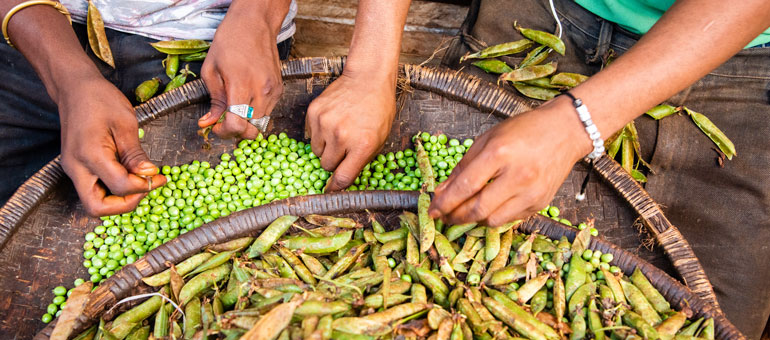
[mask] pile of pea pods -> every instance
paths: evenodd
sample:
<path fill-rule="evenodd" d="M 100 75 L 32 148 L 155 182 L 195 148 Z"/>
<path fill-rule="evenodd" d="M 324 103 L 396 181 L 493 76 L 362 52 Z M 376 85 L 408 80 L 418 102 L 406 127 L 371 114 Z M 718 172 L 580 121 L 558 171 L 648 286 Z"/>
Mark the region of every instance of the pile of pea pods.
<path fill-rule="evenodd" d="M 384 225 L 372 215 L 364 224 L 350 218 L 315 215 L 278 217 L 257 237 L 244 237 L 213 246 L 156 275 L 143 278 L 145 284 L 159 288 L 159 293 L 113 319 L 85 331 L 78 339 L 92 339 L 93 334 L 105 339 L 284 339 L 499 339 L 526 338 L 536 340 L 577 339 L 714 339 L 714 319 L 688 320 L 689 311 L 675 311 L 639 270 L 627 278 L 612 264 L 612 255 L 585 249 L 591 236 L 588 228 L 579 232 L 574 242 L 549 239 L 543 235 L 519 233 L 517 221 L 495 228 L 470 224 L 446 226 L 428 216 L 429 194 L 422 193 L 418 201 L 417 214 L 404 210 L 397 225 Z"/>

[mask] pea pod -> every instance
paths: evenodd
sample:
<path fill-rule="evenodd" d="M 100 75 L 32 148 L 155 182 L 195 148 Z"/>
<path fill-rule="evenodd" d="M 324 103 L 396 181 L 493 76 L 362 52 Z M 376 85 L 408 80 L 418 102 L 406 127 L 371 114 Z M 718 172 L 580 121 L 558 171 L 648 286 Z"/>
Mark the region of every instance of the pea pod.
<path fill-rule="evenodd" d="M 638 288 L 631 283 L 624 280 L 620 280 L 625 296 L 629 303 L 638 314 L 650 325 L 657 325 L 662 321 L 660 317 L 653 307 Z"/>
<path fill-rule="evenodd" d="M 435 173 L 430 162 L 428 155 L 424 148 L 420 139 L 417 139 L 415 142 L 416 156 L 418 167 L 422 175 L 425 190 L 428 192 L 432 192 L 435 191 L 436 182 Z"/>
<path fill-rule="evenodd" d="M 163 303 L 156 314 L 154 325 L 153 336 L 156 338 L 163 338 L 167 336 L 169 332 L 169 315 L 165 308 Z"/>
<path fill-rule="evenodd" d="M 660 338 L 656 330 L 642 316 L 632 311 L 626 311 L 622 317 L 624 323 L 636 329 L 640 336 L 641 336 L 645 339 L 651 340 L 655 340 Z"/>
<path fill-rule="evenodd" d="M 490 297 L 484 297 L 482 301 L 485 307 L 498 319 L 502 321 L 513 329 L 527 338 L 534 340 L 538 340 L 559 339 L 558 334 L 554 337 L 551 338 L 546 336 L 536 325 L 530 323 L 524 318 L 517 317 L 517 314 L 506 305 Z M 522 309 L 521 312 L 528 313 Z"/>
<path fill-rule="evenodd" d="M 524 84 L 538 87 L 548 89 L 564 90 L 568 88 L 565 87 L 560 85 L 556 85 L 551 82 L 550 78 L 546 77 L 541 77 L 543 78 L 539 78 L 530 80 L 523 81 Z"/>
<path fill-rule="evenodd" d="M 317 331 L 319 331 L 321 340 L 327 340 L 332 339 L 332 334 L 333 330 L 332 326 L 333 322 L 333 318 L 331 313 L 320 318 L 317 328 Z"/>
<path fill-rule="evenodd" d="M 168 54 L 166 58 L 162 63 L 165 68 L 166 75 L 171 79 L 175 77 L 179 68 L 179 55 L 173 54 Z"/>
<path fill-rule="evenodd" d="M 461 57 L 460 62 L 470 59 L 483 59 L 519 53 L 527 49 L 532 45 L 532 41 L 525 39 L 514 41 L 491 46 L 480 51 Z"/>
<path fill-rule="evenodd" d="M 564 316 L 567 307 L 566 302 L 566 298 L 565 287 L 560 275 L 556 274 L 554 279 L 553 294 L 553 308 L 555 315 L 556 319 L 560 322 Z"/>
<path fill-rule="evenodd" d="M 383 295 L 379 294 L 372 294 L 374 295 L 367 296 L 364 300 L 364 306 L 370 308 L 379 308 L 384 306 L 388 306 L 397 305 L 411 300 L 411 297 L 406 295 L 400 294 L 389 294 L 387 298 L 387 304 L 384 304 L 384 300 Z"/>
<path fill-rule="evenodd" d="M 150 43 L 150 45 L 160 52 L 168 54 L 189 54 L 204 51 L 210 47 L 210 43 L 203 40 L 193 39 L 189 40 L 159 41 L 154 43 Z"/>
<path fill-rule="evenodd" d="M 235 253 L 234 251 L 224 251 L 209 258 L 203 263 L 197 267 L 191 272 L 185 274 L 184 276 L 186 277 L 194 275 L 219 266 L 227 262 L 229 262 Z"/>
<path fill-rule="evenodd" d="M 380 233 L 374 232 L 374 236 L 377 241 L 381 243 L 386 243 L 389 241 L 406 238 L 406 236 L 409 232 L 408 228 L 401 227 L 403 228 L 396 229 L 392 231 Z"/>
<path fill-rule="evenodd" d="M 428 209 L 431 203 L 429 194 L 422 192 L 418 199 L 418 215 L 420 227 L 420 252 L 427 252 L 431 247 L 433 245 L 436 232 L 433 218 L 430 217 L 428 213 Z"/>
<path fill-rule="evenodd" d="M 533 240 L 532 247 L 532 251 L 544 253 L 554 253 L 559 251 L 559 248 L 555 245 L 551 241 L 544 237 L 537 237 Z"/>
<path fill-rule="evenodd" d="M 160 83 L 160 79 L 156 77 L 151 79 L 143 82 L 137 87 L 135 91 L 136 99 L 140 103 L 148 100 L 157 93 Z"/>
<path fill-rule="evenodd" d="M 603 327 L 600 314 L 596 303 L 596 298 L 592 297 L 589 304 L 588 313 L 588 327 L 596 340 L 603 340 L 606 338 L 604 330 L 599 330 Z"/>
<path fill-rule="evenodd" d="M 542 272 L 541 274 L 525 283 L 517 290 L 518 298 L 518 303 L 523 304 L 530 300 L 542 287 L 544 287 L 549 277 L 550 276 L 548 272 Z"/>
<path fill-rule="evenodd" d="M 422 311 L 428 308 L 430 304 L 422 303 L 412 303 L 410 302 L 394 306 L 386 310 L 368 315 L 360 318 L 384 324 L 389 324 L 394 321 L 399 320 Z"/>
<path fill-rule="evenodd" d="M 326 302 L 322 301 L 306 300 L 295 310 L 294 314 L 302 317 L 309 316 L 321 316 L 329 314 L 337 314 L 346 312 L 351 309 L 351 305 L 341 301 L 336 301 Z"/>
<path fill-rule="evenodd" d="M 333 321 L 332 326 L 334 330 L 332 338 L 337 339 L 364 339 L 359 337 L 350 337 L 353 336 L 368 336 L 365 339 L 373 339 L 373 336 L 380 336 L 391 332 L 392 328 L 385 322 L 366 319 L 365 317 L 342 317 Z"/>
<path fill-rule="evenodd" d="M 564 86 L 572 88 L 577 86 L 586 81 L 589 77 L 581 74 L 565 72 L 560 72 L 552 76 L 550 80 L 551 84 Z"/>
<path fill-rule="evenodd" d="M 348 252 L 333 265 L 327 272 L 323 277 L 327 279 L 332 279 L 338 275 L 347 271 L 350 267 L 361 255 L 368 246 L 366 243 L 355 247 Z"/>
<path fill-rule="evenodd" d="M 624 304 L 627 302 L 626 300 L 624 291 L 620 283 L 620 280 L 613 274 L 607 270 L 602 268 L 601 270 L 604 276 L 606 284 L 612 292 L 615 302 Z"/>
<path fill-rule="evenodd" d="M 709 119 L 704 115 L 684 107 L 684 109 L 690 116 L 693 121 L 718 147 L 725 155 L 730 160 L 737 154 L 735 147 L 732 141 Z"/>
<path fill-rule="evenodd" d="M 552 89 L 547 89 L 518 82 L 514 82 L 513 85 L 516 90 L 523 95 L 530 98 L 541 100 L 545 101 L 550 100 L 561 94 L 559 91 Z"/>
<path fill-rule="evenodd" d="M 514 70 L 504 62 L 499 60 L 493 59 L 488 59 L 484 60 L 480 60 L 471 64 L 479 68 L 487 73 L 500 74 L 510 72 Z"/>
<path fill-rule="evenodd" d="M 189 64 L 186 64 L 184 69 L 180 70 L 179 74 L 172 79 L 166 86 L 163 93 L 165 93 L 180 87 L 185 84 L 187 79 L 188 75 L 197 76 L 196 74 L 189 70 Z"/>
<path fill-rule="evenodd" d="M 324 227 L 332 227 L 349 229 L 360 228 L 363 226 L 354 220 L 350 218 L 335 217 L 331 216 L 327 216 L 315 214 L 311 214 L 304 217 L 306 221 L 312 224 Z"/>
<path fill-rule="evenodd" d="M 179 294 L 179 301 L 181 305 L 184 305 L 204 290 L 210 287 L 217 282 L 218 282 L 227 277 L 231 270 L 231 266 L 228 262 L 220 266 L 201 273 L 189 280 L 182 288 Z"/>
<path fill-rule="evenodd" d="M 570 335 L 570 340 L 575 340 L 584 339 L 586 336 L 586 330 L 587 326 L 585 318 L 582 309 L 581 305 L 580 308 L 575 315 L 572 320 L 570 327 L 572 331 Z"/>
<path fill-rule="evenodd" d="M 97 325 L 93 325 L 84 331 L 74 338 L 72 339 L 75 340 L 92 340 L 95 336 L 97 332 Z M 134 339 L 137 340 L 146 340 L 146 336 L 144 339 Z M 137 332 L 136 329 L 132 334 Z M 149 329 L 149 327 L 146 328 Z"/>
<path fill-rule="evenodd" d="M 586 272 L 586 262 L 581 258 L 580 254 L 573 253 L 573 254 L 570 260 L 570 266 L 565 281 L 565 295 L 568 302 L 577 289 L 585 283 L 588 276 Z"/>
<path fill-rule="evenodd" d="M 679 110 L 673 106 L 665 104 L 660 105 L 656 106 L 646 112 L 646 114 L 656 120 L 659 120 L 677 112 Z"/>
<path fill-rule="evenodd" d="M 492 273 L 492 274 L 487 281 L 487 285 L 505 285 L 521 279 L 526 276 L 526 268 L 522 265 L 515 265 L 502 268 Z"/>
<path fill-rule="evenodd" d="M 260 235 L 251 246 L 248 251 L 248 257 L 253 258 L 267 251 L 289 228 L 298 218 L 298 216 L 286 215 L 278 218 L 271 223 Z"/>
<path fill-rule="evenodd" d="M 203 252 L 192 256 L 184 260 L 175 266 L 178 274 L 185 275 L 209 259 L 214 254 Z M 142 278 L 142 281 L 146 284 L 150 286 L 156 287 L 168 284 L 170 280 L 170 269 L 167 270 L 149 277 Z"/>
<path fill-rule="evenodd" d="M 630 277 L 631 281 L 644 295 L 657 312 L 661 314 L 666 313 L 671 310 L 670 305 L 655 287 L 651 284 L 640 270 L 637 267 Z"/>
<path fill-rule="evenodd" d="M 491 276 L 493 272 L 497 271 L 505 266 L 509 257 L 510 252 L 512 244 L 513 235 L 513 231 L 514 230 L 510 229 L 503 233 L 500 239 L 500 249 L 497 255 L 490 263 L 488 267 L 485 275 L 482 279 L 482 281 L 487 282 Z"/>
<path fill-rule="evenodd" d="M 153 296 L 140 304 L 123 313 L 114 319 L 109 330 L 112 334 L 121 339 L 126 337 L 135 326 L 157 312 L 163 301 L 160 296 Z M 164 287 L 162 293 L 166 292 Z"/>
<path fill-rule="evenodd" d="M 690 336 L 695 336 L 696 331 L 697 331 L 705 319 L 701 317 L 702 318 L 700 318 L 681 330 L 677 335 Z"/>
<path fill-rule="evenodd" d="M 662 340 L 672 340 L 675 336 L 678 331 L 683 327 L 687 319 L 686 315 L 683 311 L 679 311 L 668 318 L 655 327 L 656 330 Z"/>
<path fill-rule="evenodd" d="M 519 68 L 527 67 L 527 66 L 540 64 L 547 58 L 550 53 L 551 49 L 544 45 L 540 45 L 540 46 L 531 50 L 524 58 L 519 64 Z"/>
<path fill-rule="evenodd" d="M 217 253 L 227 251 L 233 251 L 237 252 L 242 250 L 249 246 L 253 242 L 254 238 L 252 237 L 243 237 L 239 238 L 229 241 L 213 245 L 206 248 L 207 250 L 212 251 Z"/>
<path fill-rule="evenodd" d="M 481 275 L 486 267 L 486 263 L 484 260 L 484 251 L 479 251 L 476 255 L 472 264 L 468 271 L 466 282 L 471 285 L 474 286 L 478 285 L 481 281 Z"/>
<path fill-rule="evenodd" d="M 467 232 L 476 227 L 477 223 L 474 222 L 465 224 L 457 225 L 453 225 L 446 230 L 445 235 L 448 241 L 454 241 L 461 237 Z"/>
<path fill-rule="evenodd" d="M 623 138 L 624 140 L 623 133 L 624 129 L 622 129 L 617 132 L 608 138 L 605 142 L 605 147 L 610 158 L 614 159 L 620 149 Z"/>
<path fill-rule="evenodd" d="M 415 271 L 421 283 L 427 287 L 433 293 L 434 299 L 438 304 L 443 305 L 446 301 L 449 291 L 448 287 L 444 284 L 439 276 L 434 272 L 427 269 L 420 267 L 416 267 Z"/>
<path fill-rule="evenodd" d="M 112 53 L 107 37 L 104 24 L 103 19 L 99 11 L 92 1 L 88 0 L 88 4 L 86 17 L 87 31 L 87 35 L 91 49 L 96 56 L 114 69 L 115 67 L 114 59 Z"/>
<path fill-rule="evenodd" d="M 206 58 L 207 54 L 206 50 L 199 52 L 191 53 L 179 55 L 179 60 L 185 62 L 193 62 L 202 61 Z"/>
<path fill-rule="evenodd" d="M 395 239 L 397 240 L 388 241 L 387 243 L 383 244 L 379 251 L 378 256 L 388 256 L 394 253 L 405 249 L 407 244 L 407 239 Z"/>
<path fill-rule="evenodd" d="M 185 307 L 184 339 L 187 340 L 192 339 L 194 335 L 201 327 L 201 303 L 199 298 L 195 297 L 190 300 Z"/>
<path fill-rule="evenodd" d="M 494 260 L 497 256 L 500 251 L 501 245 L 500 233 L 497 228 L 487 227 L 486 230 L 485 260 L 488 262 Z"/>
<path fill-rule="evenodd" d="M 522 68 L 520 68 L 510 72 L 502 74 L 499 78 L 499 81 L 506 81 L 519 82 L 523 81 L 536 79 L 548 76 L 552 74 L 556 71 L 557 66 L 557 62 L 552 62 L 542 65 L 533 65 Z"/>
<path fill-rule="evenodd" d="M 573 317 L 578 313 L 578 309 L 580 309 L 587 305 L 591 296 L 595 294 L 596 290 L 595 284 L 591 282 L 582 285 L 574 292 L 568 301 L 567 311 L 570 316 Z"/>
<path fill-rule="evenodd" d="M 535 293 L 531 300 L 530 304 L 533 315 L 537 316 L 539 312 L 543 311 L 546 307 L 547 302 L 548 300 L 548 296 L 546 287 L 544 286 L 539 290 Z"/>
<path fill-rule="evenodd" d="M 704 323 L 699 335 L 699 337 L 704 338 L 707 340 L 714 340 L 715 336 L 714 331 L 715 333 L 715 328 L 714 321 L 711 317 L 704 322 Z"/>
<path fill-rule="evenodd" d="M 549 47 L 561 55 L 565 55 L 566 47 L 563 41 L 558 37 L 550 33 L 532 29 L 523 28 L 514 23 L 515 28 L 525 37 L 535 42 Z"/>
<path fill-rule="evenodd" d="M 515 265 L 522 265 L 526 264 L 529 258 L 532 251 L 532 246 L 536 235 L 532 233 L 524 242 L 520 244 L 513 259 L 512 264 Z"/>
<path fill-rule="evenodd" d="M 257 340 L 266 340 L 275 338 L 289 325 L 291 318 L 298 306 L 303 303 L 303 298 L 299 296 L 295 296 L 291 301 L 283 303 L 271 309 L 268 313 L 261 317 L 257 323 L 245 334 L 243 336 L 244 339 Z"/>
<path fill-rule="evenodd" d="M 150 332 L 150 326 L 145 326 L 137 328 L 128 335 L 125 339 L 128 340 L 146 340 L 149 338 Z M 83 339 L 78 339 L 76 338 L 72 340 L 81 340 Z"/>

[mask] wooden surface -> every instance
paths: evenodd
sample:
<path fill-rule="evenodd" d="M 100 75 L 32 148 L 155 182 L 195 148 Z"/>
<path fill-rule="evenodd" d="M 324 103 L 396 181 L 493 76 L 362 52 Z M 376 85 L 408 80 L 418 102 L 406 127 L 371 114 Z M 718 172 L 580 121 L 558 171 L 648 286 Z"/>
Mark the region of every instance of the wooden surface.
<path fill-rule="evenodd" d="M 358 0 L 298 0 L 298 13 L 295 19 L 297 30 L 292 56 L 296 57 L 315 56 L 338 56 L 347 55 L 349 43 L 352 36 Z M 430 64 L 437 65 L 444 51 L 439 49 L 448 45 L 448 40 L 456 34 L 467 13 L 468 7 L 455 4 L 416 0 L 411 3 L 403 36 L 400 62 L 419 64 L 431 57 L 434 51 L 439 50 Z"/>
<path fill-rule="evenodd" d="M 0 339 L 29 339 L 45 325 L 38 320 L 53 297 L 51 289 L 59 285 L 71 286 L 74 279 L 89 277 L 82 265 L 83 235 L 99 223 L 99 219 L 86 217 L 69 181 L 65 181 L 31 216 L 14 236 L 0 255 Z M 553 203 L 560 207 L 564 217 L 574 222 L 595 218 L 598 230 L 611 242 L 642 257 L 672 273 L 667 260 L 660 251 L 649 251 L 641 247 L 637 230 L 632 226 L 636 218 L 610 187 L 598 180 L 595 174 L 588 186 L 587 199 L 579 204 L 573 200 L 588 169 L 578 164 L 558 192 Z M 398 150 L 410 145 L 410 137 L 418 131 L 442 132 L 452 137 L 463 138 L 476 136 L 494 125 L 500 118 L 420 89 L 405 94 L 405 105 L 399 113 L 384 151 Z M 204 150 L 196 133 L 195 120 L 207 111 L 207 105 L 194 105 L 157 120 L 144 127 L 146 135 L 142 143 L 150 158 L 158 164 L 173 165 L 186 163 L 195 159 L 216 162 L 220 153 L 233 148 L 232 141 L 215 140 L 211 150 Z M 274 114 L 271 131 L 286 131 L 292 138 L 301 138 L 305 111 L 310 101 L 320 93 L 329 80 L 315 79 L 311 80 L 294 80 L 286 82 L 285 93 Z"/>

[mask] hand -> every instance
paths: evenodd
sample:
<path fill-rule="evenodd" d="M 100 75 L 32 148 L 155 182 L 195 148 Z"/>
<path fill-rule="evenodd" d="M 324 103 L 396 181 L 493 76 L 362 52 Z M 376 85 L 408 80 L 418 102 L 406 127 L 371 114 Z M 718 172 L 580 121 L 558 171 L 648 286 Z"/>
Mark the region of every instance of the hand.
<path fill-rule="evenodd" d="M 139 144 L 137 120 L 130 102 L 114 85 L 97 75 L 91 79 L 74 81 L 68 92 L 61 96 L 58 105 L 60 111 L 62 142 L 62 167 L 72 180 L 86 211 L 93 216 L 113 215 L 133 210 L 149 190 L 162 186 L 166 181 L 165 176 L 158 174 L 158 169 L 149 159 Z"/>
<path fill-rule="evenodd" d="M 429 212 L 433 218 L 442 218 L 453 224 L 482 221 L 491 226 L 496 226 L 518 219 L 525 218 L 548 204 L 576 162 L 590 151 L 590 142 L 568 100 L 559 98 L 530 112 L 505 120 L 478 138 L 446 181 L 437 187 Z"/>
<path fill-rule="evenodd" d="M 229 105 L 247 104 L 254 108 L 253 118 L 258 118 L 270 114 L 283 92 L 283 85 L 280 70 L 280 62 L 275 39 L 286 11 L 275 13 L 267 10 L 260 13 L 263 17 L 252 21 L 251 8 L 247 10 L 242 7 L 253 5 L 246 2 L 234 2 L 225 18 L 217 30 L 212 45 L 202 66 L 201 76 L 210 92 L 211 100 L 211 110 L 199 120 L 198 125 L 202 128 L 213 125 L 213 132 L 223 138 L 237 138 L 254 139 L 259 133 L 257 128 L 241 117 L 225 111 Z M 265 26 L 267 21 L 275 21 L 275 16 L 280 16 L 277 29 Z M 224 112 L 225 117 L 222 122 L 216 123 Z"/>
<path fill-rule="evenodd" d="M 377 151 L 381 149 L 389 133 L 395 114 L 395 79 L 388 76 L 379 81 L 369 75 L 359 73 L 348 75 L 344 74 L 336 80 L 317 98 L 309 106 L 306 117 L 306 131 L 311 140 L 312 151 L 321 159 L 321 166 L 328 171 L 335 171 L 327 185 L 326 191 L 334 191 L 343 189 L 351 185 L 365 164 L 371 160 Z"/>

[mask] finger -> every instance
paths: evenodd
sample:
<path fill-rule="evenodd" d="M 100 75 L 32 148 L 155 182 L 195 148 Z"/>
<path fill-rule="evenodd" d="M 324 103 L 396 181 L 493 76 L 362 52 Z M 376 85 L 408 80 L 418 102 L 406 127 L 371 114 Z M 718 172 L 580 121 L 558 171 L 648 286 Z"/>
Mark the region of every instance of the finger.
<path fill-rule="evenodd" d="M 308 138 L 310 138 L 311 150 L 315 155 L 320 157 L 323 153 L 326 144 L 323 132 L 320 127 L 320 112 L 315 101 L 309 105 L 306 115 L 306 129 L 308 132 Z"/>
<path fill-rule="evenodd" d="M 229 112 L 225 112 L 225 117 L 223 121 L 219 124 L 215 125 L 212 130 L 216 135 L 222 138 L 232 138 L 240 136 L 245 135 L 249 132 L 249 126 L 255 130 L 257 129 L 247 121 L 241 117 L 235 114 Z"/>
<path fill-rule="evenodd" d="M 323 150 L 323 153 L 320 157 L 320 161 L 321 167 L 327 171 L 334 171 L 343 159 L 347 151 L 340 143 L 336 143 L 336 145 L 326 145 Z"/>
<path fill-rule="evenodd" d="M 138 134 L 134 133 L 135 125 L 130 128 L 124 128 L 117 131 L 113 131 L 114 138 L 121 165 L 127 170 L 132 181 L 137 181 L 132 177 L 138 177 L 145 182 L 144 187 L 146 189 L 136 192 L 145 192 L 156 188 L 162 186 L 166 183 L 166 177 L 160 174 L 159 168 L 151 161 L 142 148 L 138 138 Z M 113 191 L 113 193 L 120 195 L 124 195 L 130 192 L 117 193 Z M 112 186 L 108 186 L 112 191 Z M 113 159 L 111 157 L 106 159 Z"/>
<path fill-rule="evenodd" d="M 224 87 L 224 82 L 218 73 L 210 72 L 211 71 L 203 72 L 202 70 L 202 78 L 210 93 L 211 101 L 211 106 L 210 111 L 200 118 L 198 122 L 199 127 L 202 128 L 215 124 L 226 109 L 226 95 Z"/>
<path fill-rule="evenodd" d="M 488 160 L 487 157 L 482 154 L 474 159 L 469 161 L 458 171 L 457 166 L 452 172 L 453 178 L 451 182 L 437 190 L 429 210 L 431 217 L 438 218 L 454 210 L 462 203 L 469 199 L 483 188 L 488 181 L 496 176 L 498 168 L 490 165 L 496 164 Z"/>
<path fill-rule="evenodd" d="M 107 195 L 107 190 L 99 181 L 96 175 L 93 174 L 80 164 L 68 167 L 68 174 L 72 179 L 76 190 L 87 213 L 93 216 L 104 216 L 124 213 L 133 210 L 139 203 L 142 198 L 146 196 L 146 193 L 139 193 L 122 196 Z"/>
<path fill-rule="evenodd" d="M 354 151 L 347 154 L 336 169 L 326 187 L 325 192 L 330 192 L 344 189 L 350 186 L 358 175 L 363 167 L 368 162 L 370 157 L 367 152 L 362 150 L 358 151 Z"/>
<path fill-rule="evenodd" d="M 497 178 L 491 183 L 486 184 L 479 192 L 458 206 L 448 214 L 448 219 L 454 223 L 460 224 L 465 222 L 457 222 L 460 221 L 474 222 L 483 220 L 490 216 L 495 211 L 509 198 L 519 196 L 510 190 L 515 187 L 503 179 Z"/>
<path fill-rule="evenodd" d="M 472 146 L 461 159 L 461 160 L 452 170 L 452 174 L 449 175 L 447 179 L 436 187 L 435 192 L 438 195 L 442 195 L 441 194 L 447 187 L 451 186 L 454 179 L 458 177 L 458 176 L 468 164 L 472 162 L 480 153 L 486 143 L 486 134 L 476 140 L 476 141 Z"/>
<path fill-rule="evenodd" d="M 531 215 L 537 211 L 529 198 L 524 196 L 515 196 L 502 204 L 486 218 L 486 224 L 495 227 L 519 219 L 523 219 Z"/>

